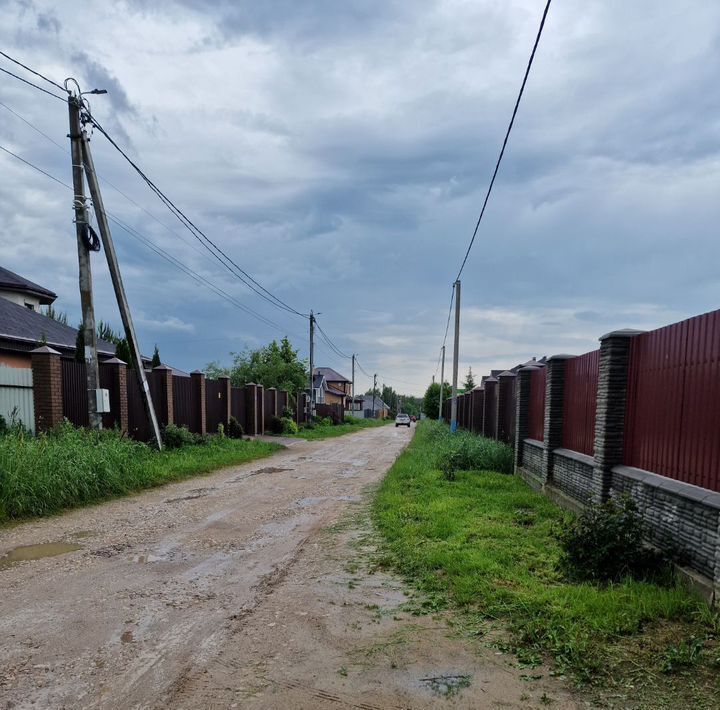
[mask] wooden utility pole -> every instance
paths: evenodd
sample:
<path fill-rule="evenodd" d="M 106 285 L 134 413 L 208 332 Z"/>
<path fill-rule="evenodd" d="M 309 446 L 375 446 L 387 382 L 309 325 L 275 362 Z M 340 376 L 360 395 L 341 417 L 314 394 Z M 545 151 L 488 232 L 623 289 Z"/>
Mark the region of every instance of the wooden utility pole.
<path fill-rule="evenodd" d="M 445 345 L 443 345 L 441 351 L 441 369 L 440 388 L 439 409 L 438 420 L 442 420 L 443 404 L 444 375 L 445 357 Z"/>
<path fill-rule="evenodd" d="M 88 137 L 86 131 L 81 131 L 82 158 L 99 229 L 126 337 L 133 360 L 133 364 L 140 386 L 144 406 L 158 449 L 162 449 L 162 441 L 160 429 L 145 373 L 141 355 L 131 315 L 107 218 L 93 161 Z"/>
<path fill-rule="evenodd" d="M 83 164 L 81 142 L 81 124 L 80 119 L 81 99 L 79 95 L 69 95 L 68 100 L 73 188 L 74 195 L 73 199 L 79 268 L 79 282 L 82 317 L 82 330 L 84 346 L 83 356 L 86 366 L 86 390 L 89 424 L 92 429 L 102 429 L 102 417 L 97 411 L 97 391 L 100 387 L 99 378 L 99 368 L 97 354 L 97 337 L 94 312 L 90 252 L 88 247 L 89 227 L 88 213 L 84 188 Z"/>
<path fill-rule="evenodd" d="M 310 409 L 309 416 L 312 417 L 314 410 L 315 399 L 314 386 L 314 331 L 315 319 L 313 311 L 311 309 L 309 320 L 309 365 L 310 373 L 309 377 L 310 395 Z"/>
<path fill-rule="evenodd" d="M 461 285 L 459 279 L 454 283 L 455 289 L 455 324 L 454 341 L 453 364 L 452 394 L 451 413 L 451 432 L 457 431 L 457 392 L 458 376 L 459 354 L 460 307 L 460 303 Z"/>

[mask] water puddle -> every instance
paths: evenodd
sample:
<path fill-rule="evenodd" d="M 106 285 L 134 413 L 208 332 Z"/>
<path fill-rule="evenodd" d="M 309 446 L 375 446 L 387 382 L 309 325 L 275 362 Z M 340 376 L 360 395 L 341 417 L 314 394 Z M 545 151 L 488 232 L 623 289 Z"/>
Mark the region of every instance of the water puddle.
<path fill-rule="evenodd" d="M 32 545 L 20 546 L 10 550 L 7 554 L 0 558 L 0 570 L 6 569 L 14 565 L 24 561 L 33 561 L 63 554 L 81 549 L 81 545 L 65 542 L 52 542 Z"/>

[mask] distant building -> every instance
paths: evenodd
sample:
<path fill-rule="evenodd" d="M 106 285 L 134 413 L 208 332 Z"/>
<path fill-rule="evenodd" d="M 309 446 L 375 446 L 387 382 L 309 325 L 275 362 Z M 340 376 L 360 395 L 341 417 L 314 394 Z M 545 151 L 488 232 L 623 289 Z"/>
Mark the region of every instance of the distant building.
<path fill-rule="evenodd" d="M 314 393 L 314 402 L 324 404 L 339 404 L 346 408 L 348 398 L 351 393 L 352 386 L 352 382 L 333 369 L 328 367 L 320 367 L 314 369 L 313 385 Z"/>
<path fill-rule="evenodd" d="M 348 401 L 346 409 L 346 414 L 360 418 L 372 418 L 372 417 L 384 419 L 390 415 L 390 408 L 377 394 L 374 399 L 372 395 L 357 395 L 354 397 L 348 397 Z"/>

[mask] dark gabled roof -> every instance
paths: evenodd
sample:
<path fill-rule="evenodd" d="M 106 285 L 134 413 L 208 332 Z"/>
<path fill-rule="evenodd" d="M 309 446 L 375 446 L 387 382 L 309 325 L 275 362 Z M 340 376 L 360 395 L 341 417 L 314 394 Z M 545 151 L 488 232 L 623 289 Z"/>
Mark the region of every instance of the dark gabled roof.
<path fill-rule="evenodd" d="M 333 369 L 328 367 L 320 367 L 315 369 L 315 373 L 323 375 L 328 382 L 351 382 L 349 380 Z"/>
<path fill-rule="evenodd" d="M 327 391 L 338 396 L 344 397 L 347 396 L 345 392 L 336 389 L 332 387 L 328 386 Z"/>
<path fill-rule="evenodd" d="M 24 293 L 34 296 L 40 299 L 41 304 L 46 305 L 52 304 L 56 300 L 57 296 L 55 293 L 7 269 L 0 267 L 0 290 L 7 290 Z"/>
<path fill-rule="evenodd" d="M 64 350 L 75 350 L 77 334 L 76 329 L 53 320 L 42 314 L 23 306 L 19 305 L 0 297 L 0 338 L 6 340 L 40 344 L 44 337 L 48 345 L 54 348 Z M 113 356 L 115 352 L 115 345 L 103 340 L 98 340 L 98 353 Z"/>

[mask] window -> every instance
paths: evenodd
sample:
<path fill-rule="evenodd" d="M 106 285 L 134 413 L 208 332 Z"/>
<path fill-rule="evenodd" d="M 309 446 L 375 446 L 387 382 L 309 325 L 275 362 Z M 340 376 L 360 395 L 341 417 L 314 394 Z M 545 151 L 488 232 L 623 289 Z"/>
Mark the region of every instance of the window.
<path fill-rule="evenodd" d="M 27 308 L 33 311 L 35 310 L 35 307 L 33 303 L 25 302 L 24 304 L 26 308 Z"/>

